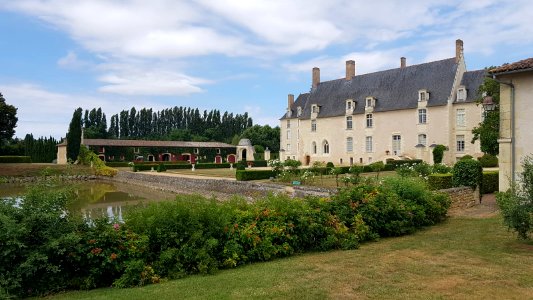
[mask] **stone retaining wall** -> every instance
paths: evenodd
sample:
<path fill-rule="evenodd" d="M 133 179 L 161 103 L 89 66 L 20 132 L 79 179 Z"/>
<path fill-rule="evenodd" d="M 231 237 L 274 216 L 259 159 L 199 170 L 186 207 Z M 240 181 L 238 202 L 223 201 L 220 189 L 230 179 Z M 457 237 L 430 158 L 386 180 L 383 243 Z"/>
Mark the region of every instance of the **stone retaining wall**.
<path fill-rule="evenodd" d="M 5 183 L 23 184 L 28 183 L 32 183 L 46 181 L 50 180 L 71 181 L 80 181 L 95 180 L 99 178 L 94 175 L 61 175 L 59 176 L 40 176 L 18 177 L 5 177 Z"/>
<path fill-rule="evenodd" d="M 474 192 L 470 187 L 455 187 L 457 188 L 444 189 L 438 191 L 445 193 L 449 195 L 451 199 L 451 204 L 450 209 L 459 208 L 459 209 L 464 208 L 468 208 L 479 204 L 479 192 L 477 188 Z"/>
<path fill-rule="evenodd" d="M 310 195 L 323 197 L 328 196 L 335 191 L 327 189 L 311 187 L 293 187 L 275 184 L 265 183 L 258 183 L 243 181 L 238 181 L 219 179 L 207 179 L 160 175 L 148 173 L 123 171 L 120 171 L 114 178 L 105 178 L 108 180 L 135 184 L 167 191 L 179 193 L 198 194 L 206 196 L 213 196 L 224 199 L 231 197 L 233 195 L 241 195 L 250 199 L 270 193 L 284 193 L 294 197 L 302 197 Z"/>

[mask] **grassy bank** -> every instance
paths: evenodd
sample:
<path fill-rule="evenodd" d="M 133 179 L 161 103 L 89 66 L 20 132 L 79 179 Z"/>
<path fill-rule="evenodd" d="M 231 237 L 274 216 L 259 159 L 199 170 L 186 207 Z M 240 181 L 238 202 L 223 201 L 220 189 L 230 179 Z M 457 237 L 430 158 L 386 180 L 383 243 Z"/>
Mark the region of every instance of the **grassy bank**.
<path fill-rule="evenodd" d="M 101 289 L 84 292 L 72 292 L 56 295 L 48 299 L 262 299 L 343 299 L 350 298 L 387 299 L 398 298 L 421 299 L 459 298 L 478 299 L 530 299 L 533 292 L 533 245 L 520 242 L 502 226 L 500 217 L 484 218 L 452 218 L 442 224 L 408 236 L 387 239 L 362 245 L 359 250 L 307 254 L 265 263 L 258 263 L 235 269 L 222 271 L 210 276 L 194 276 L 135 289 Z"/>
<path fill-rule="evenodd" d="M 87 166 L 75 165 L 62 165 L 42 163 L 7 163 L 0 165 L 0 177 L 16 177 L 52 175 L 88 175 L 92 174 L 91 168 Z"/>

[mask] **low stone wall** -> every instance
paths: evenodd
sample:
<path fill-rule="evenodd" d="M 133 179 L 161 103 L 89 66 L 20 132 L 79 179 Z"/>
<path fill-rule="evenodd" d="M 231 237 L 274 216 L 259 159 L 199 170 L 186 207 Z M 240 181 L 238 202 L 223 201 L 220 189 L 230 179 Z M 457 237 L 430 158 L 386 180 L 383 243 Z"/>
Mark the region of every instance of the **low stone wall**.
<path fill-rule="evenodd" d="M 451 199 L 451 204 L 450 209 L 455 209 L 468 208 L 479 204 L 479 193 L 477 189 L 474 191 L 469 187 L 455 187 L 457 188 L 444 189 L 438 191 L 445 193 L 449 195 Z"/>
<path fill-rule="evenodd" d="M 270 193 L 282 193 L 287 194 L 293 197 L 302 197 L 311 195 L 316 196 L 329 196 L 333 191 L 326 189 L 310 187 L 290 187 L 282 185 L 266 183 L 257 183 L 245 181 L 238 181 L 219 179 L 207 179 L 172 176 L 139 172 L 120 171 L 114 178 L 105 178 L 108 180 L 135 184 L 171 192 L 193 194 L 200 194 L 206 196 L 214 196 L 220 199 L 225 199 L 235 195 L 239 195 L 244 196 L 250 199 Z"/>
<path fill-rule="evenodd" d="M 61 175 L 59 176 L 41 176 L 19 177 L 5 177 L 5 183 L 23 184 L 28 183 L 32 183 L 52 180 L 67 181 L 80 181 L 95 180 L 99 178 L 94 175 Z"/>

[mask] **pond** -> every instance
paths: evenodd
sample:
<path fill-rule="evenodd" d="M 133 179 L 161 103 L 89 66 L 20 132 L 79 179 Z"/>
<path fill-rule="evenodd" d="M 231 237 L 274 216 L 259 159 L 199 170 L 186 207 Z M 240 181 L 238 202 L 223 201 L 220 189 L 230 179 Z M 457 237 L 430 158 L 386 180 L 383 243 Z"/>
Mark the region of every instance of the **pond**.
<path fill-rule="evenodd" d="M 92 219 L 102 217 L 115 218 L 122 222 L 123 217 L 129 206 L 157 201 L 174 200 L 177 194 L 155 190 L 148 188 L 130 184 L 95 180 L 96 181 L 72 182 L 61 183 L 65 186 L 72 186 L 78 197 L 72 204 L 69 209 L 74 212 L 75 211 L 81 212 L 82 216 L 88 219 Z M 23 196 L 27 187 L 23 185 L 5 184 L 0 184 L 0 198 Z"/>

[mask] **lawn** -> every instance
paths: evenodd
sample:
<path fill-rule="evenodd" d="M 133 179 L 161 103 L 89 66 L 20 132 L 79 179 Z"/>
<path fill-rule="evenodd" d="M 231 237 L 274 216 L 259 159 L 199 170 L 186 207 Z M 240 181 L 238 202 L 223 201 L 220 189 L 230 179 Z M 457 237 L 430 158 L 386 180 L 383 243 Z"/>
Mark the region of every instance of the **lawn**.
<path fill-rule="evenodd" d="M 48 297 L 52 299 L 244 299 L 406 299 L 533 299 L 533 244 L 521 242 L 503 227 L 500 217 L 482 218 L 466 218 L 452 217 L 443 223 L 412 235 L 396 238 L 390 238 L 362 245 L 358 250 L 306 254 L 264 263 L 258 263 L 220 272 L 207 276 L 193 276 L 140 288 L 126 289 L 103 289 L 80 292 L 71 292 Z"/>
<path fill-rule="evenodd" d="M 61 165 L 45 163 L 2 163 L 0 166 L 0 176 L 30 176 L 53 175 L 86 175 L 93 174 L 91 170 L 88 166 L 74 165 Z"/>

